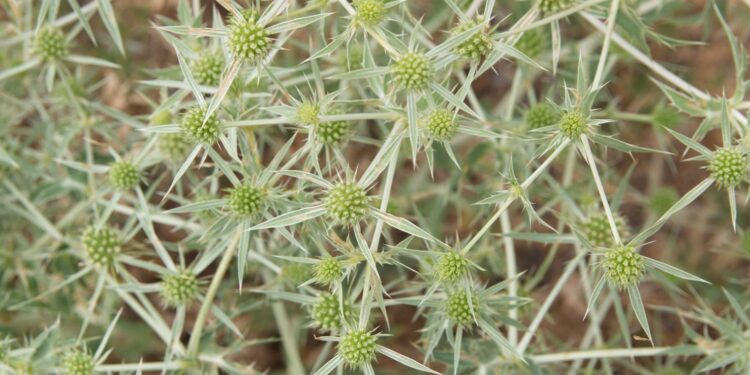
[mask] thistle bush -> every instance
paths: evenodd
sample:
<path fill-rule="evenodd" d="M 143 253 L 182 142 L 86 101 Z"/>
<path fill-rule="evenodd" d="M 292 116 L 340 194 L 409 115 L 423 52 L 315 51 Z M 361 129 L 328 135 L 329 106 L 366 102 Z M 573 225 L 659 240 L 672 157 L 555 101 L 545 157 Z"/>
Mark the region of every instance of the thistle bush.
<path fill-rule="evenodd" d="M 0 3 L 0 354 L 0 374 L 394 374 L 712 373 L 747 374 L 750 366 L 747 209 L 750 164 L 746 52 L 737 35 L 747 35 L 748 5 L 742 2 L 530 0 L 526 1 L 472 0 L 208 1 L 15 0 Z"/>

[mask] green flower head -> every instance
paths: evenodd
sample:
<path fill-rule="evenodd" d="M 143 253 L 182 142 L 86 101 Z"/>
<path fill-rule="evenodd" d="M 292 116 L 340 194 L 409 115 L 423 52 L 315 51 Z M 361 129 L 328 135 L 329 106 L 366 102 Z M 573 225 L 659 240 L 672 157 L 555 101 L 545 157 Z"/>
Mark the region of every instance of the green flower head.
<path fill-rule="evenodd" d="M 134 187 L 138 184 L 140 178 L 139 173 L 135 166 L 131 163 L 127 161 L 118 161 L 111 164 L 109 172 L 109 179 L 110 185 L 114 187 L 115 189 L 123 191 L 128 190 Z"/>
<path fill-rule="evenodd" d="M 35 37 L 33 48 L 34 54 L 43 59 L 48 60 L 58 60 L 68 54 L 68 43 L 63 33 L 58 29 L 50 27 L 40 28 Z"/>
<path fill-rule="evenodd" d="M 432 68 L 432 64 L 423 54 L 414 52 L 409 52 L 394 61 L 391 65 L 391 72 L 396 82 L 401 88 L 412 91 L 426 89 L 430 83 L 433 75 Z"/>
<path fill-rule="evenodd" d="M 492 50 L 493 46 L 492 41 L 485 30 L 479 30 L 455 48 L 455 52 L 459 55 L 472 60 L 480 60 Z M 456 27 L 453 31 L 454 34 L 459 34 L 475 27 L 483 22 L 482 18 L 466 22 Z"/>
<path fill-rule="evenodd" d="M 88 227 L 84 232 L 82 236 L 82 241 L 84 249 L 88 255 L 92 263 L 99 266 L 108 266 L 112 264 L 115 258 L 120 252 L 121 246 L 121 242 L 115 232 L 108 228 L 97 229 L 93 227 Z"/>
<path fill-rule="evenodd" d="M 190 144 L 185 138 L 184 134 L 180 133 L 166 133 L 159 135 L 159 148 L 163 154 L 167 158 L 175 160 L 183 158 L 189 150 Z"/>
<path fill-rule="evenodd" d="M 228 207 L 236 216 L 251 216 L 261 212 L 264 203 L 265 194 L 261 188 L 249 185 L 244 185 L 230 189 Z"/>
<path fill-rule="evenodd" d="M 196 82 L 201 85 L 216 87 L 220 84 L 225 63 L 224 57 L 220 54 L 216 53 L 206 54 L 201 56 L 191 64 L 191 70 Z"/>
<path fill-rule="evenodd" d="M 257 12 L 251 9 L 247 9 L 243 11 L 241 16 L 232 17 L 229 27 L 228 36 L 229 49 L 233 56 L 245 62 L 255 63 L 263 59 L 268 54 L 270 47 L 270 39 L 267 31 L 263 26 L 258 23 L 258 19 Z"/>
<path fill-rule="evenodd" d="M 611 284 L 621 289 L 637 284 L 642 279 L 645 269 L 645 262 L 644 257 L 636 252 L 633 246 L 623 246 L 621 245 L 610 249 L 605 254 L 605 258 L 603 262 L 605 275 Z"/>
<path fill-rule="evenodd" d="M 477 296 L 466 292 L 465 290 L 459 290 L 449 295 L 445 305 L 445 310 L 450 321 L 458 325 L 465 326 L 473 325 L 475 321 L 474 316 L 478 314 L 479 302 Z"/>
<path fill-rule="evenodd" d="M 441 108 L 433 111 L 427 118 L 427 131 L 433 139 L 440 141 L 449 141 L 457 132 L 458 128 L 458 124 L 453 113 L 450 110 Z"/>
<path fill-rule="evenodd" d="M 376 342 L 377 338 L 369 332 L 362 330 L 352 330 L 342 337 L 338 345 L 338 351 L 346 364 L 351 367 L 355 368 L 359 368 L 373 361 L 376 356 Z"/>
<path fill-rule="evenodd" d="M 83 351 L 78 350 L 74 350 L 67 353 L 62 360 L 62 367 L 66 375 L 93 375 L 95 364 L 92 355 Z"/>
<path fill-rule="evenodd" d="M 325 203 L 329 216 L 338 221 L 349 224 L 353 224 L 360 221 L 365 215 L 368 209 L 368 203 L 369 199 L 364 189 L 355 183 L 342 183 L 335 186 L 330 190 L 326 199 Z"/>
<path fill-rule="evenodd" d="M 196 105 L 184 113 L 180 126 L 186 138 L 196 143 L 202 143 L 208 145 L 212 145 L 218 140 L 221 131 L 222 125 L 215 113 L 210 116 L 205 122 L 203 121 L 206 113 L 206 109 Z"/>
<path fill-rule="evenodd" d="M 314 268 L 315 279 L 319 284 L 330 285 L 339 281 L 343 275 L 343 268 L 340 262 L 336 258 L 328 257 L 319 261 Z"/>
<path fill-rule="evenodd" d="M 437 277 L 439 281 L 449 283 L 454 283 L 468 273 L 470 264 L 468 260 L 462 255 L 460 253 L 451 251 L 442 255 L 437 263 L 436 268 Z"/>
<path fill-rule="evenodd" d="M 564 113 L 559 120 L 559 127 L 562 134 L 571 139 L 576 139 L 586 132 L 587 128 L 587 120 L 584 116 L 583 113 L 577 110 L 573 110 Z"/>
<path fill-rule="evenodd" d="M 314 134 L 317 140 L 328 145 L 334 145 L 344 140 L 348 134 L 350 125 L 348 121 L 345 121 L 337 121 L 321 122 L 314 125 Z M 344 112 L 340 110 L 333 110 L 326 113 L 329 115 L 343 114 Z"/>
<path fill-rule="evenodd" d="M 339 300 L 337 296 L 333 294 L 323 294 L 313 306 L 311 314 L 315 324 L 319 329 L 330 331 L 340 329 L 345 321 L 350 321 L 354 318 L 352 305 L 347 300 L 343 301 L 343 305 L 339 305 Z"/>
<path fill-rule="evenodd" d="M 539 9 L 544 13 L 552 13 L 560 11 L 565 9 L 571 6 L 576 0 L 538 0 Z"/>
<path fill-rule="evenodd" d="M 164 277 L 161 284 L 161 295 L 165 302 L 170 306 L 179 306 L 187 304 L 192 301 L 198 296 L 199 286 L 198 280 L 195 274 L 188 270 L 181 270 L 177 272 Z"/>
<path fill-rule="evenodd" d="M 386 13 L 386 8 L 383 0 L 354 0 L 353 5 L 356 13 L 355 16 L 355 20 L 360 24 L 366 26 L 378 25 L 383 19 Z"/>
<path fill-rule="evenodd" d="M 598 213 L 590 216 L 581 223 L 584 235 L 591 244 L 596 247 L 610 247 L 615 245 L 608 219 L 606 213 Z M 629 229 L 624 219 L 615 213 L 614 219 L 617 230 L 621 237 L 625 237 L 629 235 Z"/>
<path fill-rule="evenodd" d="M 747 179 L 750 168 L 750 159 L 745 151 L 738 147 L 724 147 L 714 152 L 713 156 L 708 165 L 708 169 L 712 177 L 717 181 L 719 185 L 727 187 L 732 187 L 736 186 Z"/>
<path fill-rule="evenodd" d="M 314 125 L 318 123 L 319 119 L 320 109 L 318 105 L 310 102 L 302 102 L 297 109 L 297 118 L 300 123 L 304 125 Z"/>
<path fill-rule="evenodd" d="M 549 105 L 545 103 L 538 103 L 527 110 L 524 117 L 524 121 L 528 129 L 532 130 L 547 126 L 556 124 L 560 119 L 558 113 Z"/>

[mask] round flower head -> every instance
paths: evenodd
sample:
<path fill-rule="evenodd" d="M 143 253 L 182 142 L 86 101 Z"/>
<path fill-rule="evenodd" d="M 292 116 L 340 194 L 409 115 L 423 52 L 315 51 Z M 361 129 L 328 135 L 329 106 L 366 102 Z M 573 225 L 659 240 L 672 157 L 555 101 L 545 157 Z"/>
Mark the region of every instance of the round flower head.
<path fill-rule="evenodd" d="M 464 256 L 459 253 L 450 251 L 441 256 L 436 266 L 437 278 L 443 282 L 453 283 L 457 281 L 469 271 L 469 261 Z"/>
<path fill-rule="evenodd" d="M 489 53 L 493 47 L 492 41 L 484 30 L 479 30 L 470 37 L 457 46 L 454 50 L 457 54 L 469 59 L 479 60 Z M 473 28 L 484 21 L 480 19 L 479 19 L 466 22 L 456 27 L 453 31 L 454 34 L 459 34 Z"/>
<path fill-rule="evenodd" d="M 567 112 L 562 115 L 559 121 L 559 126 L 561 133 L 569 138 L 577 138 L 585 132 L 587 128 L 587 120 L 581 112 L 577 110 L 573 110 Z"/>
<path fill-rule="evenodd" d="M 318 283 L 329 285 L 339 281 L 343 275 L 343 269 L 340 262 L 337 259 L 330 257 L 323 259 L 315 265 L 314 270 L 315 275 L 315 279 Z"/>
<path fill-rule="evenodd" d="M 717 181 L 720 186 L 733 187 L 746 180 L 748 176 L 748 172 L 750 168 L 750 159 L 745 151 L 734 147 L 724 147 L 714 152 L 713 156 L 708 165 L 708 169 L 712 177 Z"/>
<path fill-rule="evenodd" d="M 468 293 L 464 290 L 459 290 L 449 295 L 448 299 L 446 300 L 445 307 L 446 312 L 450 321 L 458 325 L 465 326 L 473 325 L 475 321 L 474 317 L 477 313 L 478 305 L 478 300 L 476 296 Z M 470 297 L 471 299 L 471 306 L 470 303 Z"/>
<path fill-rule="evenodd" d="M 111 264 L 116 256 L 120 251 L 121 243 L 117 235 L 113 230 L 106 228 L 97 229 L 93 227 L 89 227 L 84 232 L 82 238 L 83 246 L 91 261 L 95 264 L 101 266 L 107 266 Z"/>
<path fill-rule="evenodd" d="M 573 4 L 576 0 L 538 0 L 539 8 L 543 13 L 551 13 L 559 11 L 564 9 L 568 7 Z"/>
<path fill-rule="evenodd" d="M 63 357 L 62 366 L 66 375 L 90 375 L 94 374 L 94 368 L 95 366 L 93 357 L 88 353 L 78 350 L 70 351 Z"/>
<path fill-rule="evenodd" d="M 515 44 L 515 48 L 531 59 L 536 59 L 544 50 L 546 46 L 545 34 L 537 29 L 533 29 L 525 32 L 523 34 Z"/>
<path fill-rule="evenodd" d="M 243 11 L 241 16 L 233 16 L 229 26 L 228 37 L 229 49 L 235 57 L 246 62 L 256 62 L 265 57 L 268 53 L 270 45 L 270 39 L 266 30 L 262 25 L 258 24 L 257 17 L 257 12 L 251 9 L 247 9 Z"/>
<path fill-rule="evenodd" d="M 427 118 L 427 130 L 431 137 L 439 141 L 446 141 L 451 139 L 456 133 L 458 129 L 458 124 L 453 114 L 450 110 L 441 108 L 433 111 Z"/>
<path fill-rule="evenodd" d="M 383 0 L 354 0 L 353 5 L 356 12 L 355 16 L 355 20 L 361 24 L 367 26 L 375 25 L 381 22 L 385 16 L 386 10 Z"/>
<path fill-rule="evenodd" d="M 326 207 L 329 215 L 337 221 L 352 224 L 361 220 L 367 211 L 368 207 L 368 198 L 363 188 L 354 183 L 342 183 L 333 187 L 329 192 L 325 202 Z"/>
<path fill-rule="evenodd" d="M 191 64 L 191 68 L 193 76 L 198 84 L 208 86 L 217 86 L 220 84 L 225 62 L 224 57 L 220 54 L 205 54 Z"/>
<path fill-rule="evenodd" d="M 609 282 L 621 289 L 637 284 L 641 279 L 645 270 L 645 261 L 642 255 L 638 254 L 632 246 L 621 246 L 623 245 L 609 249 L 605 254 L 604 265 L 605 275 Z"/>
<path fill-rule="evenodd" d="M 391 64 L 391 72 L 398 85 L 407 90 L 419 90 L 427 88 L 432 78 L 432 63 L 422 54 L 413 52 L 409 52 L 401 57 Z"/>
<path fill-rule="evenodd" d="M 199 286 L 197 278 L 195 274 L 187 270 L 182 270 L 164 277 L 161 284 L 161 296 L 168 305 L 173 306 L 178 306 L 187 304 L 196 298 L 199 290 Z"/>
<path fill-rule="evenodd" d="M 47 27 L 39 30 L 35 36 L 34 45 L 34 54 L 43 59 L 50 60 L 57 60 L 67 55 L 68 53 L 68 43 L 63 33 L 58 29 Z"/>
<path fill-rule="evenodd" d="M 159 148 L 164 155 L 171 159 L 179 159 L 183 157 L 187 154 L 190 145 L 187 141 L 182 133 L 167 133 L 159 135 Z"/>
<path fill-rule="evenodd" d="M 111 164 L 109 172 L 109 182 L 115 189 L 122 190 L 127 190 L 136 186 L 140 177 L 137 169 L 132 163 L 125 161 L 118 161 Z"/>
<path fill-rule="evenodd" d="M 331 145 L 342 141 L 348 133 L 349 127 L 349 122 L 344 120 L 340 121 L 333 121 L 317 123 L 314 127 L 314 134 L 319 141 L 325 144 Z M 343 111 L 339 110 L 333 110 L 326 114 L 331 115 L 343 114 Z"/>
<path fill-rule="evenodd" d="M 319 119 L 320 109 L 318 105 L 308 102 L 303 102 L 297 109 L 297 118 L 300 123 L 306 125 L 314 125 L 318 123 Z"/>
<path fill-rule="evenodd" d="M 363 330 L 352 330 L 342 337 L 338 345 L 338 351 L 346 364 L 352 367 L 357 368 L 361 367 L 373 361 L 376 356 L 376 337 L 370 333 Z"/>
<path fill-rule="evenodd" d="M 344 321 L 350 321 L 353 317 L 353 310 L 351 304 L 346 301 L 345 300 L 343 306 L 340 306 L 338 297 L 333 294 L 323 294 L 313 306 L 311 314 L 316 326 L 324 330 L 333 330 L 340 329 L 342 326 Z"/>
<path fill-rule="evenodd" d="M 203 143 L 209 145 L 213 144 L 218 140 L 222 126 L 216 115 L 217 114 L 212 114 L 205 122 L 203 121 L 206 113 L 206 109 L 196 105 L 184 113 L 180 126 L 184 135 L 190 140 L 197 143 Z"/>
<path fill-rule="evenodd" d="M 229 206 L 231 211 L 238 216 L 251 216 L 261 211 L 264 201 L 264 192 L 259 188 L 249 185 L 244 185 L 230 189 L 229 198 Z"/>
<path fill-rule="evenodd" d="M 614 245 L 614 241 L 608 219 L 605 213 L 590 215 L 582 224 L 583 233 L 588 241 L 595 247 L 610 247 Z M 620 215 L 614 215 L 615 224 L 619 234 L 624 237 L 628 235 L 629 231 L 625 221 Z"/>
<path fill-rule="evenodd" d="M 527 110 L 524 117 L 524 121 L 528 129 L 537 129 L 542 127 L 556 124 L 560 119 L 556 111 L 550 106 L 544 103 L 538 103 Z"/>

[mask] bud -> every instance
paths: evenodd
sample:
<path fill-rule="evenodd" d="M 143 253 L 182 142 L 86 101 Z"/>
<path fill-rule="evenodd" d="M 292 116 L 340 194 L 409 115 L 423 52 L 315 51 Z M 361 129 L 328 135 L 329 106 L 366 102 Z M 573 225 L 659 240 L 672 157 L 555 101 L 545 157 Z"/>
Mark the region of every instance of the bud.
<path fill-rule="evenodd" d="M 320 109 L 318 105 L 308 102 L 303 102 L 297 109 L 297 118 L 300 123 L 306 125 L 316 125 L 319 121 L 319 115 Z"/>
<path fill-rule="evenodd" d="M 524 117 L 524 121 L 528 129 L 536 129 L 558 123 L 560 120 L 558 113 L 549 105 L 545 103 L 538 103 L 528 109 Z"/>
<path fill-rule="evenodd" d="M 459 55 L 469 59 L 480 60 L 492 50 L 493 46 L 492 41 L 484 30 L 479 30 L 474 34 L 456 47 L 455 52 Z M 471 20 L 456 27 L 453 31 L 454 34 L 459 34 L 475 27 L 484 21 L 480 18 L 475 20 Z"/>
<path fill-rule="evenodd" d="M 441 256 L 436 266 L 436 269 L 438 280 L 442 282 L 454 283 L 468 273 L 469 267 L 469 261 L 464 256 L 459 253 L 450 251 Z"/>
<path fill-rule="evenodd" d="M 104 266 L 108 266 L 112 264 L 115 258 L 120 252 L 121 243 L 116 233 L 112 230 L 108 228 L 97 229 L 93 227 L 89 227 L 83 232 L 82 239 L 83 246 L 90 259 L 95 265 Z"/>
<path fill-rule="evenodd" d="M 244 185 L 230 189 L 229 197 L 229 206 L 231 211 L 238 216 L 251 216 L 260 212 L 263 207 L 265 195 L 261 189 L 250 185 Z"/>
<path fill-rule="evenodd" d="M 193 76 L 198 84 L 202 85 L 215 87 L 220 84 L 225 63 L 224 57 L 220 54 L 213 53 L 215 54 L 205 54 L 201 56 L 191 64 L 191 68 Z"/>
<path fill-rule="evenodd" d="M 352 367 L 359 368 L 373 361 L 376 356 L 376 337 L 370 333 L 363 330 L 351 330 L 341 340 L 338 345 L 338 350 L 345 363 Z"/>
<path fill-rule="evenodd" d="M 353 224 L 361 220 L 368 210 L 368 198 L 363 188 L 354 183 L 342 183 L 333 187 L 329 192 L 325 202 L 329 215 L 338 221 L 344 223 Z"/>
<path fill-rule="evenodd" d="M 233 16 L 229 26 L 228 37 L 229 49 L 235 58 L 239 59 L 245 62 L 257 62 L 265 57 L 268 53 L 270 46 L 270 39 L 265 28 L 257 23 L 257 12 L 251 9 L 247 9 L 243 11 L 241 16 Z"/>
<path fill-rule="evenodd" d="M 314 267 L 315 279 L 318 283 L 328 285 L 332 284 L 339 281 L 343 275 L 343 269 L 340 262 L 336 259 L 331 257 L 327 257 L 319 261 Z"/>
<path fill-rule="evenodd" d="M 436 109 L 427 117 L 427 130 L 431 137 L 439 141 L 448 141 L 455 135 L 458 129 L 458 124 L 452 112 L 446 109 Z"/>
<path fill-rule="evenodd" d="M 632 246 L 621 246 L 612 248 L 606 252 L 604 263 L 605 275 L 609 282 L 621 289 L 637 284 L 643 276 L 645 269 L 645 261 L 642 255 L 638 254 Z"/>
<path fill-rule="evenodd" d="M 196 298 L 199 290 L 199 285 L 196 275 L 187 270 L 182 270 L 164 277 L 161 284 L 161 295 L 165 302 L 170 306 L 178 306 L 187 304 Z"/>
<path fill-rule="evenodd" d="M 461 326 L 468 326 L 473 325 L 475 321 L 474 317 L 477 313 L 478 305 L 478 299 L 475 295 L 467 293 L 465 290 L 459 290 L 449 295 L 445 305 L 446 312 L 450 320 L 454 323 Z M 469 300 L 471 297 L 471 306 Z"/>
<path fill-rule="evenodd" d="M 708 169 L 712 177 L 717 181 L 719 185 L 727 187 L 733 187 L 746 180 L 748 175 L 748 170 L 750 167 L 750 159 L 745 151 L 737 147 L 725 147 L 715 151 L 712 158 L 709 162 Z"/>
<path fill-rule="evenodd" d="M 401 57 L 391 64 L 391 72 L 398 85 L 407 90 L 421 90 L 427 88 L 432 78 L 432 63 L 422 54 L 414 52 L 409 52 Z"/>
<path fill-rule="evenodd" d="M 95 366 L 93 358 L 90 354 L 79 350 L 74 350 L 65 355 L 62 361 L 62 366 L 66 375 L 93 375 Z"/>
<path fill-rule="evenodd" d="M 222 126 L 216 115 L 217 114 L 212 114 L 205 122 L 203 121 L 206 113 L 206 109 L 196 105 L 184 113 L 180 126 L 185 136 L 190 140 L 197 143 L 203 143 L 207 145 L 212 145 L 218 140 Z"/>
<path fill-rule="evenodd" d="M 342 141 L 347 136 L 349 129 L 349 121 L 330 121 L 318 123 L 314 126 L 314 134 L 319 141 L 325 144 L 332 145 Z M 343 114 L 343 111 L 338 110 L 334 110 L 327 113 L 330 115 Z"/>
<path fill-rule="evenodd" d="M 356 13 L 355 18 L 356 21 L 365 26 L 370 26 L 379 24 L 383 19 L 386 12 L 386 8 L 383 0 L 354 0 L 353 5 Z"/>
<path fill-rule="evenodd" d="M 591 215 L 581 223 L 584 235 L 591 244 L 596 247 L 611 247 L 615 245 L 613 237 L 607 216 L 605 213 L 600 213 Z M 615 225 L 621 237 L 625 237 L 629 235 L 629 229 L 624 219 L 620 216 L 615 214 L 614 217 Z"/>
<path fill-rule="evenodd" d="M 557 12 L 566 8 L 567 8 L 575 2 L 575 0 L 538 0 L 539 9 L 544 13 L 552 13 Z"/>
<path fill-rule="evenodd" d="M 136 186 L 139 181 L 139 173 L 135 166 L 131 163 L 126 161 L 118 161 L 111 164 L 109 172 L 109 182 L 115 189 L 123 191 L 128 190 Z"/>
<path fill-rule="evenodd" d="M 50 27 L 40 28 L 35 37 L 34 44 L 34 54 L 43 59 L 48 60 L 58 60 L 68 54 L 68 43 L 63 33 L 58 29 Z"/>
<path fill-rule="evenodd" d="M 342 307 L 339 303 L 339 300 L 337 296 L 333 294 L 323 294 L 313 307 L 311 314 L 316 326 L 324 330 L 328 330 L 328 331 L 340 329 L 345 321 L 351 321 L 353 318 L 353 310 L 352 305 L 344 299 Z"/>
<path fill-rule="evenodd" d="M 569 138 L 575 139 L 581 136 L 587 129 L 587 120 L 581 112 L 577 110 L 573 110 L 563 114 L 559 122 L 559 126 L 561 133 Z"/>

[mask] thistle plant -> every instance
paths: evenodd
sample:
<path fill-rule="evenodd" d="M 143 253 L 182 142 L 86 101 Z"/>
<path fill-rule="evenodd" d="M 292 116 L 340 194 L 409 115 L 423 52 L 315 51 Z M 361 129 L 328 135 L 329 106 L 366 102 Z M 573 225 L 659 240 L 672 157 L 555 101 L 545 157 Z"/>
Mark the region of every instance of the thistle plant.
<path fill-rule="evenodd" d="M 659 374 L 669 371 L 746 374 L 748 365 L 747 213 L 745 207 L 750 171 L 746 53 L 735 34 L 744 35 L 748 25 L 744 2 L 718 2 L 699 9 L 681 0 L 404 1 L 400 0 L 302 1 L 171 1 L 159 8 L 149 2 L 18 0 L 3 3 L 0 32 L 0 305 L 4 329 L 0 341 L 0 374 L 192 373 L 385 374 L 393 371 L 448 374 L 630 372 Z"/>

